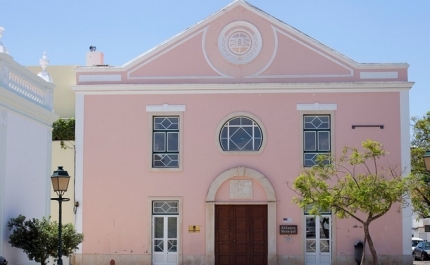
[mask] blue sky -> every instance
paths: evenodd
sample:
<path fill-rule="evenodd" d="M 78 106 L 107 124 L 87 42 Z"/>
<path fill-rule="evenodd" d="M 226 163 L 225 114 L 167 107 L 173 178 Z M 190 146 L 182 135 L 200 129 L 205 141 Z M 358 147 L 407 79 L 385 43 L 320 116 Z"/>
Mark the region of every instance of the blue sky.
<path fill-rule="evenodd" d="M 209 16 L 229 4 L 233 0 L 166 0 L 162 1 L 132 0 L 113 1 L 99 0 L 77 0 L 69 1 L 47 0 L 28 1 L 20 0 L 0 0 L 0 27 L 6 28 L 1 41 L 8 49 L 11 56 L 19 63 L 25 65 L 37 65 L 45 50 L 52 65 L 84 65 L 86 52 L 91 44 L 104 53 L 106 64 L 118 66 L 125 63 Z M 250 0 L 248 2 L 335 50 L 360 63 L 409 63 L 409 80 L 416 83 L 410 92 L 410 116 L 423 116 L 430 108 L 430 0 L 398 0 L 392 1 L 354 0 Z"/>

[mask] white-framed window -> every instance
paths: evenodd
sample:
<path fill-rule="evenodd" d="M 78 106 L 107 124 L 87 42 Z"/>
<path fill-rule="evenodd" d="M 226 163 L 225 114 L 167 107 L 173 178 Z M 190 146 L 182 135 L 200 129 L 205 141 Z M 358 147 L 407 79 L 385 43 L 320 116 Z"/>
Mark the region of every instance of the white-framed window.
<path fill-rule="evenodd" d="M 152 168 L 179 168 L 179 123 L 180 121 L 179 116 L 153 116 L 153 131 L 152 154 Z"/>
<path fill-rule="evenodd" d="M 265 131 L 264 127 L 259 119 L 250 113 L 239 112 L 228 115 L 219 125 L 218 130 L 217 141 L 220 149 L 222 152 L 231 153 L 260 153 L 264 147 L 265 143 Z"/>
<path fill-rule="evenodd" d="M 305 167 L 309 167 L 314 166 L 317 162 L 317 157 L 322 154 L 330 155 L 331 149 L 331 119 L 330 115 L 320 114 L 316 115 L 312 114 L 303 115 L 303 162 Z"/>
<path fill-rule="evenodd" d="M 163 105 L 155 105 L 147 106 L 147 112 L 150 112 L 150 158 L 150 166 L 151 170 L 182 170 L 182 157 L 183 153 L 182 146 L 182 135 L 183 113 L 185 110 L 185 105 L 171 105 L 165 104 Z"/>

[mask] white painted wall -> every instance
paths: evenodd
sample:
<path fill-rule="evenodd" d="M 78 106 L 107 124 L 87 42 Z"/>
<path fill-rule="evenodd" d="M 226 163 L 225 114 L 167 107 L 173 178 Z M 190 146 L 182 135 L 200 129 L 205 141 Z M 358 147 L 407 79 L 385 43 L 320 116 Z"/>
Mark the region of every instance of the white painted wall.
<path fill-rule="evenodd" d="M 20 213 L 28 218 L 36 218 L 40 219 L 45 216 L 49 216 L 50 208 L 50 197 L 51 153 L 51 129 L 47 126 L 31 120 L 28 118 L 10 111 L 7 113 L 6 140 L 5 182 L 4 180 L 5 188 L 3 197 L 4 201 L 3 206 L 3 219 L 5 225 L 12 218 L 17 217 Z M 10 244 L 4 244 L 3 255 L 11 264 L 30 264 L 27 258 L 20 249 L 10 247 Z M 4 232 L 4 238 L 8 239 L 9 231 Z"/>
<path fill-rule="evenodd" d="M 14 61 L 9 55 L 0 53 L 0 255 L 5 257 L 10 264 L 23 265 L 36 263 L 30 261 L 25 253 L 20 249 L 12 248 L 8 242 L 10 232 L 7 227 L 8 220 L 21 214 L 29 218 L 37 218 L 48 217 L 50 212 L 50 186 L 52 147 L 52 124 L 59 116 L 53 113 L 52 105 L 52 93 L 54 85 L 45 81 Z"/>

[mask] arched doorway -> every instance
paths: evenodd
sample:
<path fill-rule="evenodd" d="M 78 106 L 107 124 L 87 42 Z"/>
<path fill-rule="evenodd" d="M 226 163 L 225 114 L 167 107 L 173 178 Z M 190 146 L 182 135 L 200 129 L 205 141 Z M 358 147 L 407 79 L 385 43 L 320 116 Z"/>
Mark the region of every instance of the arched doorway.
<path fill-rule="evenodd" d="M 277 264 L 276 247 L 276 198 L 274 189 L 269 180 L 261 173 L 253 169 L 245 167 L 237 167 L 225 171 L 216 177 L 211 184 L 207 194 L 206 203 L 206 264 L 215 264 L 215 223 L 216 219 L 215 208 L 216 205 L 267 205 L 267 264 L 271 265 L 273 264 Z M 215 198 L 218 190 L 224 182 L 235 177 L 245 177 L 251 179 L 260 184 L 264 190 L 266 197 L 266 201 L 256 203 L 251 201 L 247 202 L 243 200 L 239 201 L 231 200 L 227 202 L 216 202 Z"/>

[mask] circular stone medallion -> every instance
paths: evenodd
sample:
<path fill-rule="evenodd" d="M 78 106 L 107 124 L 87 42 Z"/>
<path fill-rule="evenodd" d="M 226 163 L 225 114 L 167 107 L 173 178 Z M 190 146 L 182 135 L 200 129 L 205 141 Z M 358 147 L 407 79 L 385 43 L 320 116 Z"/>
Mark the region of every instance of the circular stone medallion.
<path fill-rule="evenodd" d="M 218 40 L 218 44 L 219 50 L 223 57 L 230 62 L 236 64 L 244 64 L 249 62 L 253 60 L 257 57 L 261 50 L 262 46 L 262 42 L 261 35 L 257 28 L 251 24 L 247 22 L 243 21 L 237 21 L 229 24 L 222 29 L 219 35 Z"/>

